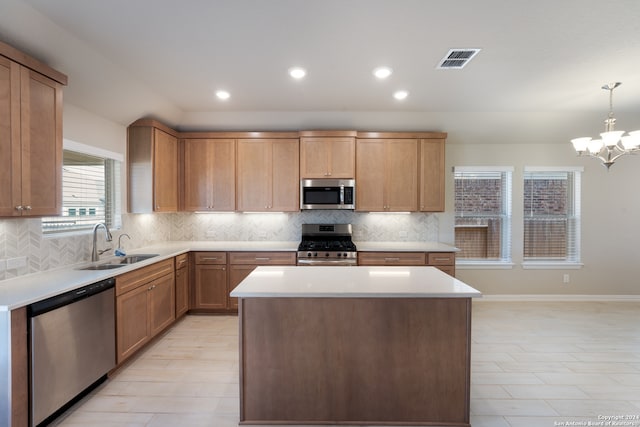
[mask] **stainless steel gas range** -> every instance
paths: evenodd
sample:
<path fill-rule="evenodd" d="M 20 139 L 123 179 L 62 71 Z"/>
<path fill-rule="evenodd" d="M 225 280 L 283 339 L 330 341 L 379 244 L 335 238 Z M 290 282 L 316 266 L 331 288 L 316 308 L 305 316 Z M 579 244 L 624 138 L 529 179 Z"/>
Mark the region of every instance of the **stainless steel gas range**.
<path fill-rule="evenodd" d="M 353 266 L 357 265 L 357 256 L 356 247 L 352 240 L 352 228 L 351 224 L 302 224 L 302 240 L 298 247 L 297 260 L 297 265 L 320 266 Z"/>

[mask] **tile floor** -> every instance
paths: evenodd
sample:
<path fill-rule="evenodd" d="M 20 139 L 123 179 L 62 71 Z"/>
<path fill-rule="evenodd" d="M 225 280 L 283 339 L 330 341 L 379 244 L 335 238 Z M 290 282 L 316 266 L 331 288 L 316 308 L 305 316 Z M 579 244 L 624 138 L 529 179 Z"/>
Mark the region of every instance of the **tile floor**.
<path fill-rule="evenodd" d="M 473 303 L 471 422 L 473 427 L 532 427 L 580 425 L 619 425 L 640 427 L 640 302 L 490 302 Z M 55 424 L 59 426 L 150 426 L 228 427 L 238 425 L 238 365 L 237 316 L 187 316 L 93 393 L 67 412 Z"/>

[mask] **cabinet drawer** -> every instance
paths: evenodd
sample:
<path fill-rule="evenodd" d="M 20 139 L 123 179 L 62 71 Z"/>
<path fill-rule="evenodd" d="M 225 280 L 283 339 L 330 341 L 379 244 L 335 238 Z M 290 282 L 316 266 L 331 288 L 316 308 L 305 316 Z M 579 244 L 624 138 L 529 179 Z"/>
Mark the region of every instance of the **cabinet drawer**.
<path fill-rule="evenodd" d="M 426 255 L 422 252 L 358 252 L 358 264 L 365 266 L 388 265 L 409 266 L 421 266 L 425 265 Z"/>
<path fill-rule="evenodd" d="M 274 265 L 296 265 L 296 253 L 292 252 L 270 252 L 267 251 L 263 252 L 230 252 L 230 264 Z"/>
<path fill-rule="evenodd" d="M 182 254 L 175 257 L 175 269 L 178 270 L 186 267 L 188 262 L 188 254 L 184 253 L 186 254 Z"/>
<path fill-rule="evenodd" d="M 116 277 L 116 296 L 121 295 L 142 285 L 165 275 L 174 273 L 174 259 L 170 258 L 156 263 Z"/>
<path fill-rule="evenodd" d="M 443 252 L 437 252 L 435 253 L 428 253 L 428 257 L 427 264 L 436 266 L 443 265 L 455 265 L 455 253 Z"/>
<path fill-rule="evenodd" d="M 196 264 L 226 264 L 227 260 L 227 256 L 226 252 L 196 252 L 194 258 Z"/>

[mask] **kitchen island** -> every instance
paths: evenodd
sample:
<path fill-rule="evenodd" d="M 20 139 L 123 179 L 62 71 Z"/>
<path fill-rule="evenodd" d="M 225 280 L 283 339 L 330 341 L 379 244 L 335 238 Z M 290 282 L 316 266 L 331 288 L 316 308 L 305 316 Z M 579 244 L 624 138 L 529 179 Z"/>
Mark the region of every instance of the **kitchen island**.
<path fill-rule="evenodd" d="M 471 319 L 471 299 L 482 295 L 477 290 L 432 267 L 258 267 L 230 294 L 239 299 L 240 364 L 240 424 L 356 424 L 469 426 Z"/>

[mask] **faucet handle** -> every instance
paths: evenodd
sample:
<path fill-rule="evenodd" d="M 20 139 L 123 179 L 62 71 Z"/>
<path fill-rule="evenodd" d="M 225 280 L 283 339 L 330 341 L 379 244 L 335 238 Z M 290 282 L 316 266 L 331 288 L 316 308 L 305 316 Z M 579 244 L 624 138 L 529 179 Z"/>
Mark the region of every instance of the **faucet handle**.
<path fill-rule="evenodd" d="M 121 248 L 121 241 L 122 237 L 127 237 L 128 239 L 132 239 L 131 238 L 128 234 L 124 233 L 123 233 L 119 236 L 118 241 L 118 248 Z"/>

